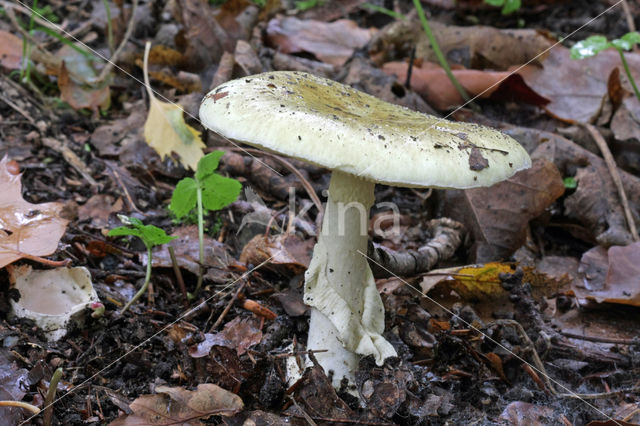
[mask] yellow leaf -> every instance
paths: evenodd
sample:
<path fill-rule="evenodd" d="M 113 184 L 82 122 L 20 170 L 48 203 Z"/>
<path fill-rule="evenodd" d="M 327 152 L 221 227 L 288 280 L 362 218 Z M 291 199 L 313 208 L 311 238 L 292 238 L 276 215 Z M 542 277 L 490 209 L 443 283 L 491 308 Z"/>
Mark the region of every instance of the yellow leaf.
<path fill-rule="evenodd" d="M 160 101 L 153 94 L 148 78 L 148 58 L 150 45 L 148 42 L 145 49 L 144 68 L 145 85 L 149 95 L 150 103 L 149 111 L 144 130 L 145 141 L 163 158 L 175 151 L 180 157 L 180 162 L 185 166 L 195 170 L 199 159 L 204 156 L 203 150 L 205 146 L 200 137 L 200 133 L 184 121 L 182 108 L 178 105 Z"/>

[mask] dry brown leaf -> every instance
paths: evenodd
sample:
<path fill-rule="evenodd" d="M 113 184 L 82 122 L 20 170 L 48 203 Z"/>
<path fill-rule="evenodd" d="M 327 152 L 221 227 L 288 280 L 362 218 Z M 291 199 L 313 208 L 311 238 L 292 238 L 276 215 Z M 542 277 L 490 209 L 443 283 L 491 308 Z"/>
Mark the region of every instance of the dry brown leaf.
<path fill-rule="evenodd" d="M 485 98 L 497 97 L 542 106 L 548 104 L 549 100 L 539 95 L 529 88 L 519 75 L 503 71 L 485 71 L 466 69 L 453 69 L 453 75 L 472 97 L 478 96 Z M 437 64 L 426 62 L 420 66 L 413 66 L 410 87 L 424 97 L 429 104 L 439 110 L 445 110 L 465 102 L 443 69 Z M 398 80 L 402 82 L 406 81 L 409 65 L 405 62 L 390 62 L 383 65 L 382 69 L 387 74 L 397 76 Z"/>
<path fill-rule="evenodd" d="M 174 425 L 180 424 L 185 426 L 200 425 L 200 421 L 215 415 L 224 416 L 231 416 L 243 409 L 244 405 L 240 397 L 214 384 L 200 384 L 194 392 L 180 387 L 156 386 L 156 395 L 142 395 L 130 404 L 133 414 L 120 417 L 109 424 L 113 426 Z"/>
<path fill-rule="evenodd" d="M 65 231 L 68 221 L 63 219 L 59 215 L 63 207 L 63 203 L 52 203 L 32 204 L 22 199 L 21 184 L 21 176 L 18 172 L 16 164 L 5 157 L 0 162 L 0 187 L 2 191 L 0 195 L 0 268 L 24 257 L 33 256 L 44 256 L 52 254 L 56 249 L 59 241 Z"/>
<path fill-rule="evenodd" d="M 259 234 L 250 240 L 244 247 L 240 257 L 240 261 L 246 264 L 250 264 L 257 265 L 269 260 L 265 267 L 285 275 L 291 276 L 303 273 L 308 267 L 310 260 L 310 255 L 314 242 L 312 239 L 304 240 L 294 234 L 282 234 L 275 236 L 266 236 Z"/>
<path fill-rule="evenodd" d="M 554 43 L 543 34 L 534 30 L 501 30 L 486 26 L 472 26 L 464 27 L 447 25 L 432 21 L 430 25 L 438 43 L 449 63 L 462 65 L 466 68 L 481 69 L 506 70 L 511 66 L 523 64 L 533 59 L 541 52 Z M 380 30 L 373 38 L 369 46 L 369 53 L 376 64 L 380 64 L 409 57 L 412 47 L 416 48 L 415 58 L 436 63 L 438 60 L 419 21 L 396 21 Z"/>
<path fill-rule="evenodd" d="M 229 347 L 235 348 L 238 355 L 239 356 L 245 353 L 247 349 L 260 343 L 263 335 L 259 328 L 259 321 L 255 318 L 248 318 L 244 319 L 238 316 L 231 321 L 225 324 L 223 331 L 220 334 L 232 344 Z"/>
<path fill-rule="evenodd" d="M 303 20 L 293 17 L 278 17 L 269 21 L 267 29 L 267 36 L 270 43 L 280 51 L 284 53 L 297 53 L 304 52 L 311 53 L 324 62 L 339 66 L 343 65 L 352 55 L 355 50 L 361 48 L 368 43 L 375 30 L 369 30 L 358 27 L 354 21 L 342 19 L 329 23 L 311 20 Z"/>
<path fill-rule="evenodd" d="M 13 70 L 20 69 L 22 57 L 23 43 L 21 39 L 10 33 L 2 30 L 0 30 L 0 65 L 9 70 Z"/>
<path fill-rule="evenodd" d="M 474 262 L 484 262 L 506 258 L 524 242 L 528 222 L 542 213 L 554 201 L 564 193 L 562 177 L 553 163 L 547 160 L 539 159 L 534 161 L 531 168 L 518 173 L 511 178 L 487 188 L 477 188 L 465 190 L 450 190 L 446 192 L 445 215 L 461 222 L 473 233 L 475 240 L 473 254 Z"/>
<path fill-rule="evenodd" d="M 198 72 L 204 70 L 213 64 L 217 64 L 224 51 L 233 51 L 234 42 L 214 17 L 212 8 L 206 1 L 194 0 L 179 0 L 174 3 L 174 15 L 177 21 L 181 23 L 185 31 L 178 34 L 176 42 L 178 50 L 184 53 L 186 60 L 185 65 L 189 71 Z"/>
<path fill-rule="evenodd" d="M 582 122 L 591 122 L 598 118 L 605 98 L 608 92 L 607 84 L 612 70 L 616 67 L 621 67 L 620 56 L 614 49 L 602 51 L 597 56 L 581 60 L 571 60 L 569 49 L 562 46 L 556 46 L 551 50 L 542 67 L 526 66 L 518 71 L 530 87 L 541 95 L 552 101 L 546 108 L 553 115 L 564 120 Z M 634 53 L 624 53 L 636 81 L 640 80 L 640 54 Z M 622 85 L 630 92 L 630 86 L 626 82 Z"/>
<path fill-rule="evenodd" d="M 179 105 L 162 102 L 156 98 L 149 83 L 147 64 L 145 60 L 144 69 L 145 84 L 149 97 L 150 103 L 148 115 L 144 128 L 144 136 L 146 141 L 163 159 L 174 152 L 178 154 L 183 165 L 195 170 L 198 162 L 204 155 L 203 150 L 205 146 L 200 137 L 200 133 L 184 121 L 183 110 Z"/>
<path fill-rule="evenodd" d="M 629 96 L 624 99 L 619 107 L 614 114 L 610 126 L 616 139 L 622 141 L 632 140 L 630 141 L 636 143 L 640 140 L 640 101 L 634 96 Z"/>
<path fill-rule="evenodd" d="M 584 253 L 580 262 L 579 274 L 581 278 L 573 288 L 578 297 L 595 300 L 599 303 L 615 303 L 636 306 L 640 307 L 640 266 L 640 241 L 626 246 L 613 246 L 608 249 L 598 246 Z"/>
<path fill-rule="evenodd" d="M 512 128 L 505 132 L 527 147 L 533 159 L 543 158 L 553 162 L 564 176 L 576 175 L 578 186 L 564 201 L 566 215 L 578 220 L 588 227 L 599 244 L 607 246 L 628 244 L 632 240 L 626 224 L 626 220 L 614 185 L 603 159 L 569 140 L 555 134 L 534 129 Z M 628 197 L 631 209 L 636 211 L 640 210 L 640 179 L 619 169 L 622 182 Z"/>

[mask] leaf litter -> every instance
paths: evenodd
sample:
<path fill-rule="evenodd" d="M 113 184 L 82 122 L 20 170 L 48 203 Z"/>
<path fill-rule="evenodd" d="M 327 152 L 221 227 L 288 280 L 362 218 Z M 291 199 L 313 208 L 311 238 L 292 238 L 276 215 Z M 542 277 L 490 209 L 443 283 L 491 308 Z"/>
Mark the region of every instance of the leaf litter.
<path fill-rule="evenodd" d="M 197 231 L 189 222 L 177 224 L 166 209 L 174 187 L 209 147 L 229 146 L 214 134 L 200 134 L 198 125 L 182 115 L 182 109 L 160 101 L 148 92 L 151 113 L 146 113 L 139 85 L 119 72 L 105 82 L 111 102 L 103 117 L 81 110 L 107 108 L 90 86 L 98 64 L 91 75 L 75 69 L 67 82 L 59 58 L 34 49 L 35 85 L 50 81 L 47 94 L 61 94 L 55 86 L 64 87 L 73 110 L 43 109 L 37 92 L 25 92 L 0 78 L 6 102 L 0 104 L 1 154 L 14 152 L 24 169 L 24 198 L 37 202 L 71 198 L 80 208 L 60 235 L 42 233 L 55 242 L 48 254 L 88 267 L 106 309 L 103 316 L 69 328 L 67 337 L 52 347 L 29 320 L 6 317 L 10 298 L 18 298 L 17 290 L 2 286 L 0 336 L 15 358 L 2 364 L 31 373 L 24 392 L 5 397 L 41 405 L 49 373 L 59 366 L 74 374 L 64 376 L 77 388 L 55 407 L 54 417 L 63 424 L 102 423 L 127 424 L 225 422 L 229 424 L 300 424 L 333 422 L 383 424 L 526 422 L 586 424 L 596 419 L 640 420 L 630 407 L 639 400 L 633 373 L 637 370 L 637 250 L 606 167 L 588 136 L 565 126 L 567 122 L 592 122 L 600 127 L 612 148 L 632 210 L 637 217 L 639 202 L 636 105 L 623 74 L 614 75 L 620 61 L 606 51 L 589 60 L 572 62 L 567 55 L 569 39 L 501 83 L 490 97 L 479 101 L 484 115 L 462 110 L 455 117 L 499 127 L 519 140 L 535 158 L 536 169 L 493 188 L 457 194 L 379 187 L 376 202 L 398 205 L 402 224 L 370 231 L 373 242 L 404 255 L 423 247 L 433 236 L 427 222 L 434 217 L 456 216 L 468 233 L 452 257 L 439 258 L 430 297 L 443 306 L 425 301 L 405 286 L 427 278 L 408 276 L 378 282 L 388 312 L 386 333 L 401 357 L 380 368 L 363 359 L 358 374 L 358 391 L 365 409 L 344 390 L 335 391 L 319 367 L 312 367 L 288 390 L 285 359 L 303 363 L 308 317 L 301 296 L 303 273 L 316 234 L 317 212 L 306 191 L 327 188 L 324 170 L 294 163 L 301 173 L 295 176 L 267 158 L 236 150 L 221 159 L 220 174 L 237 178 L 256 195 L 206 217 L 205 285 L 184 312 L 178 277 L 192 290 L 199 269 Z M 139 68 L 144 38 L 154 38 L 150 73 L 154 90 L 170 99 L 179 99 L 192 115 L 215 74 L 217 83 L 272 68 L 305 70 L 342 81 L 387 100 L 432 114 L 462 103 L 444 90 L 449 81 L 420 74 L 434 58 L 408 2 L 393 5 L 408 20 L 399 22 L 356 1 L 328 0 L 303 12 L 294 3 L 267 2 L 264 8 L 244 0 L 228 0 L 222 5 L 183 0 L 155 8 L 141 4 L 133 20 L 127 5 L 112 7 L 111 24 L 118 43 L 131 23 L 137 27 L 117 61 L 128 72 Z M 575 30 L 574 14 L 586 20 L 604 10 L 593 2 L 577 9 L 566 3 L 526 2 L 515 15 L 501 16 L 498 8 L 429 0 L 430 19 L 449 62 L 466 68 L 453 72 L 481 77 L 478 93 L 495 84 L 504 73 L 527 62 L 555 41 L 551 34 Z M 153 253 L 153 296 L 132 313 L 117 315 L 129 286 L 144 277 L 145 254 L 141 245 L 104 239 L 118 212 L 133 216 L 173 232 L 177 269 L 165 247 Z M 76 28 L 92 47 L 107 50 L 107 14 L 102 2 L 90 2 L 97 25 Z M 615 8 L 590 28 L 613 39 L 627 31 L 621 10 Z M 592 401 L 599 410 L 552 392 L 565 392 L 547 381 L 541 371 L 580 392 L 607 396 Z M 1 65 L 14 68 L 22 55 L 22 40 L 9 38 Z M 81 13 L 64 4 L 51 10 L 81 24 Z M 521 359 L 537 366 L 533 353 L 541 354 L 543 371 L 531 370 Z M 420 89 L 420 82 L 436 83 L 435 98 Z M 12 421 L 26 414 L 0 408 Z M 390 206 L 374 211 L 372 227 Z M 101 185 L 100 192 L 85 185 L 90 177 Z M 381 67 L 393 63 L 400 68 L 386 75 Z M 290 186 L 296 193 L 295 205 L 288 205 Z M 481 26 L 461 18 L 472 12 Z M 270 268 L 250 269 L 269 258 Z M 159 156 L 144 143 L 150 139 L 158 148 Z M 576 180 L 575 188 L 565 187 L 567 176 Z M 414 79 L 405 87 L 405 76 L 411 70 Z M 527 29 L 502 30 L 517 27 L 520 18 Z M 470 280 L 474 273 L 491 280 Z M 554 20 L 541 17 L 552 9 Z M 522 324 L 526 337 L 511 321 Z M 78 386 L 90 378 L 92 386 Z"/>

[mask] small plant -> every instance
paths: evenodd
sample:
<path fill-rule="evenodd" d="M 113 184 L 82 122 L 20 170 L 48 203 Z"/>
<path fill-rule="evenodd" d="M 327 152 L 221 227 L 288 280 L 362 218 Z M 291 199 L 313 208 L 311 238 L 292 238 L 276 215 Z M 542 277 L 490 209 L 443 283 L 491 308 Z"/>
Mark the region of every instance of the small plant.
<path fill-rule="evenodd" d="M 122 313 L 126 312 L 130 306 L 142 296 L 146 291 L 149 285 L 151 275 L 152 255 L 152 249 L 156 246 L 168 243 L 177 237 L 167 235 L 165 231 L 153 225 L 145 225 L 138 219 L 122 215 L 118 215 L 120 221 L 126 225 L 109 230 L 108 236 L 134 236 L 141 239 L 147 249 L 147 266 L 144 284 L 129 302 L 122 308 Z"/>
<path fill-rule="evenodd" d="M 619 53 L 624 70 L 638 100 L 640 100 L 640 92 L 632 75 L 623 51 L 628 51 L 632 49 L 635 44 L 640 44 L 640 33 L 636 32 L 629 32 L 620 38 L 610 41 L 605 36 L 597 35 L 591 36 L 578 42 L 571 48 L 570 53 L 572 59 L 582 59 L 592 57 L 596 55 L 603 50 L 610 48 L 615 48 Z"/>
<path fill-rule="evenodd" d="M 301 12 L 321 5 L 325 2 L 322 0 L 299 0 L 301 1 L 296 1 L 295 4 L 296 10 Z"/>
<path fill-rule="evenodd" d="M 521 7 L 521 0 L 483 0 L 489 5 L 498 7 L 502 7 L 501 13 L 504 15 L 510 14 L 520 9 Z"/>
<path fill-rule="evenodd" d="M 463 87 L 458 81 L 451 70 L 443 53 L 432 31 L 420 2 L 420 0 L 413 0 L 414 6 L 423 27 L 423 29 L 440 64 L 453 85 L 466 103 L 470 103 L 471 98 Z M 472 108 L 475 105 L 471 104 Z"/>
<path fill-rule="evenodd" d="M 176 215 L 177 219 L 181 219 L 190 213 L 193 209 L 197 207 L 197 216 L 200 254 L 199 252 L 200 269 L 194 294 L 198 292 L 202 284 L 204 269 L 204 212 L 220 210 L 236 200 L 242 188 L 241 183 L 234 179 L 225 177 L 215 173 L 220 159 L 225 153 L 221 151 L 215 151 L 206 155 L 199 160 L 194 178 L 183 178 L 177 185 L 173 193 L 169 209 Z"/>

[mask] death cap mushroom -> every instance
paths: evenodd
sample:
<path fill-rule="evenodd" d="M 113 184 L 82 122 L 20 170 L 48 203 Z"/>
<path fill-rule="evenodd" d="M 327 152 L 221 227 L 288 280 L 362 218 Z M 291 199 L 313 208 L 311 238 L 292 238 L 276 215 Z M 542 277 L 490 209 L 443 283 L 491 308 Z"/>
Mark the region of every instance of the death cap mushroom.
<path fill-rule="evenodd" d="M 492 185 L 532 165 L 527 152 L 513 139 L 494 129 L 470 123 L 453 122 L 413 111 L 403 107 L 388 103 L 339 83 L 305 73 L 282 71 L 254 75 L 224 83 L 205 96 L 200 109 L 200 118 L 204 126 L 230 139 L 296 158 L 331 169 L 353 174 L 369 180 L 390 185 L 407 187 L 467 188 Z"/>

